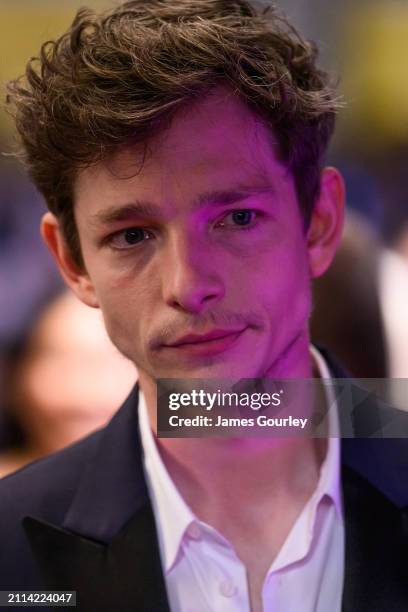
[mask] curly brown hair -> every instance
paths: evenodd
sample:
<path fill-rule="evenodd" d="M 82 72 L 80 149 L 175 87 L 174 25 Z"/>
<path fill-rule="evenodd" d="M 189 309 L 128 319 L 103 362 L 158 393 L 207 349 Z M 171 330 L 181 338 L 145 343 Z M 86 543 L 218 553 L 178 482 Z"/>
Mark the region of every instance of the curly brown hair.
<path fill-rule="evenodd" d="M 256 8 L 245 0 L 132 0 L 101 14 L 84 8 L 79 10 L 70 28 L 59 39 L 42 44 L 39 57 L 30 59 L 24 76 L 9 83 L 7 101 L 11 108 L 22 143 L 21 155 L 38 190 L 43 194 L 49 208 L 59 219 L 66 241 L 77 264 L 83 266 L 80 245 L 75 223 L 73 188 L 76 175 L 80 169 L 106 158 L 114 149 L 132 141 L 146 143 L 151 136 L 162 129 L 182 106 L 200 97 L 220 83 L 226 84 L 270 126 L 278 140 L 280 157 L 293 174 L 306 227 L 319 191 L 319 176 L 323 159 L 334 125 L 334 118 L 339 104 L 327 74 L 316 66 L 317 51 L 314 44 L 304 40 L 274 7 Z"/>

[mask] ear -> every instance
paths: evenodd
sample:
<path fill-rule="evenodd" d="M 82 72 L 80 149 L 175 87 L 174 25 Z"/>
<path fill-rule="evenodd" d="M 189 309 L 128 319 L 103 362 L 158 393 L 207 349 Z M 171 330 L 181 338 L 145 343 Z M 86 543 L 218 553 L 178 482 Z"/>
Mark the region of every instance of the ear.
<path fill-rule="evenodd" d="M 311 276 L 315 278 L 320 276 L 325 272 L 332 262 L 341 238 L 344 220 L 345 188 L 343 178 L 337 169 L 330 167 L 323 169 L 321 174 L 320 195 L 314 207 L 307 234 L 307 246 L 309 258 L 309 265 Z"/>
<path fill-rule="evenodd" d="M 41 228 L 41 234 L 44 241 L 54 258 L 62 276 L 67 284 L 74 292 L 81 301 L 91 307 L 98 308 L 99 306 L 91 279 L 84 268 L 78 266 L 73 260 L 70 251 L 62 233 L 60 225 L 57 218 L 52 213 L 48 212 L 42 217 Z"/>

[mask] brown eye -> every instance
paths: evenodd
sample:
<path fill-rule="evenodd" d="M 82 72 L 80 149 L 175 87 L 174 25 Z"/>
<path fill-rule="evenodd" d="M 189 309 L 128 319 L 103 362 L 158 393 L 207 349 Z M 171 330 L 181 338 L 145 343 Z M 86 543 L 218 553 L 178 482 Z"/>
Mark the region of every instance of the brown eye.
<path fill-rule="evenodd" d="M 142 241 L 146 238 L 146 234 L 144 230 L 140 228 L 130 228 L 124 232 L 123 237 L 126 243 L 130 245 L 132 245 Z"/>
<path fill-rule="evenodd" d="M 110 237 L 109 242 L 110 246 L 118 250 L 125 250 L 138 245 L 152 238 L 152 234 L 144 228 L 133 227 L 121 231 L 117 233 Z"/>

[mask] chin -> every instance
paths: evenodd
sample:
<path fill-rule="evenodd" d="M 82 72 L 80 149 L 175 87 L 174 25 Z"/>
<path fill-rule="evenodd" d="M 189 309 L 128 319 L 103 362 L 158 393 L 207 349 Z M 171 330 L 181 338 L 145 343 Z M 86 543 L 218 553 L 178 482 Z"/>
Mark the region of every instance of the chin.
<path fill-rule="evenodd" d="M 253 371 L 249 371 L 243 364 L 229 363 L 206 364 L 187 364 L 181 367 L 163 368 L 156 370 L 155 379 L 163 378 L 194 379 L 238 379 L 255 377 L 256 375 Z"/>

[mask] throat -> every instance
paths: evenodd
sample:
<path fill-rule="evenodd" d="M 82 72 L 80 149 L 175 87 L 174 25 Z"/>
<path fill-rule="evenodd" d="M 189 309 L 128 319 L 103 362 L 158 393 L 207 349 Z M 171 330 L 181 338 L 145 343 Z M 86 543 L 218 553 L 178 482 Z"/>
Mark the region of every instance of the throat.
<path fill-rule="evenodd" d="M 317 448 L 313 439 L 285 439 L 276 444 L 276 440 L 248 438 L 243 440 L 223 439 L 171 439 L 161 440 L 157 447 L 170 476 L 184 500 L 198 518 L 216 529 L 235 546 L 237 551 L 241 550 L 243 562 L 254 548 L 254 542 L 259 542 L 260 547 L 268 545 L 268 558 L 273 557 L 279 549 L 297 516 L 317 487 L 323 454 L 321 449 Z"/>

